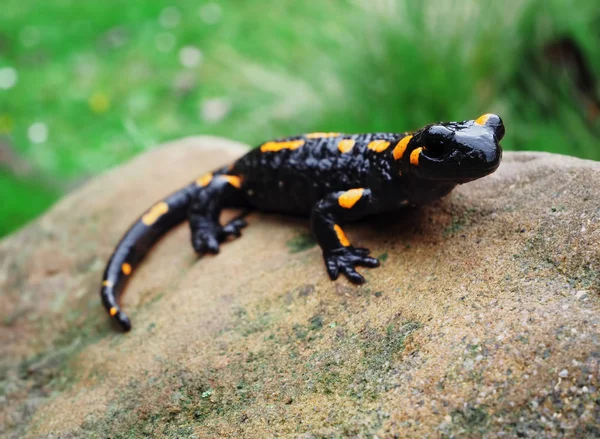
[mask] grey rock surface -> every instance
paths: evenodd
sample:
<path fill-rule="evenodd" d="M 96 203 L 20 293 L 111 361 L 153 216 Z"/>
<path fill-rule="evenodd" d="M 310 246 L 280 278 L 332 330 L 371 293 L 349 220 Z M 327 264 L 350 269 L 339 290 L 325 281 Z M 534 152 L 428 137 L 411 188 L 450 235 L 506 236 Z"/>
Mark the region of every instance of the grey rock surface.
<path fill-rule="evenodd" d="M 355 244 L 367 247 L 383 261 L 380 269 L 362 270 L 368 282 L 360 287 L 328 280 L 318 248 L 310 237 L 306 220 L 252 212 L 243 236 L 224 245 L 219 256 L 197 259 L 190 246 L 188 226 L 178 227 L 157 245 L 129 282 L 122 304 L 133 320 L 134 330 L 124 335 L 114 330 L 100 305 L 98 291 L 105 262 L 127 226 L 153 202 L 202 174 L 244 153 L 246 147 L 223 139 L 203 137 L 180 140 L 151 151 L 96 179 L 63 199 L 41 218 L 0 242 L 0 352 L 0 437 L 104 438 L 173 437 L 186 438 L 242 437 L 247 438 L 372 438 L 504 435 L 508 437 L 600 437 L 600 327 L 600 163 L 544 153 L 507 153 L 497 173 L 456 189 L 449 197 L 423 209 L 409 209 L 347 226 L 347 234 Z"/>

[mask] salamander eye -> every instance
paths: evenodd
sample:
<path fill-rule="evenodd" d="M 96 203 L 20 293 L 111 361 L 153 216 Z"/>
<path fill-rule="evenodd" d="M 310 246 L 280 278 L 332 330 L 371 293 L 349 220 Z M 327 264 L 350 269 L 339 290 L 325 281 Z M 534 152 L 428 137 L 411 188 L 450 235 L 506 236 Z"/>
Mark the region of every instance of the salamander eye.
<path fill-rule="evenodd" d="M 428 157 L 433 158 L 440 158 L 451 152 L 450 147 L 454 134 L 454 132 L 446 127 L 441 125 L 435 125 L 430 127 L 425 137 L 424 148 Z"/>

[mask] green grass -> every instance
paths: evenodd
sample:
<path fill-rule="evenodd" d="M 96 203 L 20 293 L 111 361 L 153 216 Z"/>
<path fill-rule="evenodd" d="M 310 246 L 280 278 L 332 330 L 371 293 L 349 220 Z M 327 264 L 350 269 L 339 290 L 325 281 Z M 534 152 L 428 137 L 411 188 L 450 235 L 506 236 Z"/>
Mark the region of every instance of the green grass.
<path fill-rule="evenodd" d="M 268 138 L 306 131 L 406 131 L 436 120 L 464 120 L 492 110 L 502 115 L 507 127 L 505 149 L 552 151 L 600 160 L 598 121 L 590 124 L 570 82 L 540 61 L 541 47 L 558 36 L 569 35 L 577 40 L 597 75 L 600 71 L 600 11 L 595 0 L 508 0 L 504 2 L 462 2 L 459 9 L 454 2 L 393 0 L 266 1 L 221 0 L 207 3 L 177 0 L 166 3 L 156 1 L 4 0 L 0 17 L 0 68 L 13 67 L 19 76 L 16 85 L 0 93 L 0 194 L 3 202 L 0 206 L 0 237 L 44 210 L 69 187 L 166 140 L 201 133 L 223 135 L 255 145 Z M 189 45 L 201 50 L 201 62 L 185 68 L 180 61 L 180 49 Z M 47 126 L 47 140 L 35 144 L 27 133 L 36 121 Z M 26 174 L 14 172 L 14 160 L 26 163 Z"/>

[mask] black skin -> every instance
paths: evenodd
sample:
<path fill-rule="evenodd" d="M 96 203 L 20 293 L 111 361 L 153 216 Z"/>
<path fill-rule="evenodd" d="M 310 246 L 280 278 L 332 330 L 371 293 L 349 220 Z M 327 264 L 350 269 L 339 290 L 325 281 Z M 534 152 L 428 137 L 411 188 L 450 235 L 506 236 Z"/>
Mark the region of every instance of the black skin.
<path fill-rule="evenodd" d="M 190 224 L 192 246 L 198 255 L 219 253 L 219 245 L 231 236 L 238 237 L 246 223 L 242 218 L 237 218 L 222 226 L 219 220 L 222 208 L 234 207 L 309 216 L 311 228 L 322 250 L 327 272 L 333 281 L 341 274 L 357 285 L 365 280 L 356 270 L 356 266 L 375 267 L 379 265 L 378 260 L 369 256 L 369 249 L 352 247 L 340 228 L 342 224 L 373 214 L 394 210 L 402 206 L 426 204 L 446 195 L 457 185 L 477 179 L 494 172 L 499 165 L 502 153 L 499 142 L 504 135 L 504 127 L 499 115 L 487 114 L 476 120 L 431 124 L 413 133 L 380 133 L 349 135 L 334 133 L 318 133 L 296 136 L 265 143 L 249 152 L 234 163 L 204 176 L 158 203 L 135 222 L 121 240 L 106 267 L 101 295 L 104 306 L 120 327 L 127 332 L 131 327 L 130 321 L 118 304 L 118 299 L 127 279 L 151 246 L 167 231 L 187 218 Z"/>

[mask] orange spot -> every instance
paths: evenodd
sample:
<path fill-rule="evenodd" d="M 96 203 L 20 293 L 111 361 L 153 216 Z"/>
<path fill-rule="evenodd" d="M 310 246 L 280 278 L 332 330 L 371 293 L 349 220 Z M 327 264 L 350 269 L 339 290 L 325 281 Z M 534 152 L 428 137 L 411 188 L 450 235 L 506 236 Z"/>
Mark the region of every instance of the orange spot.
<path fill-rule="evenodd" d="M 145 225 L 149 226 L 153 224 L 163 215 L 169 211 L 169 207 L 167 203 L 162 201 L 152 207 L 147 213 L 142 216 L 141 220 Z"/>
<path fill-rule="evenodd" d="M 350 243 L 348 239 L 340 226 L 336 224 L 335 223 L 333 227 L 339 241 L 344 247 L 346 247 L 350 246 Z"/>
<path fill-rule="evenodd" d="M 484 114 L 475 120 L 475 124 L 479 125 L 484 126 L 488 120 L 490 118 L 491 114 Z"/>
<path fill-rule="evenodd" d="M 337 137 L 341 134 L 340 133 L 334 132 L 317 132 L 313 133 L 306 134 L 303 136 L 310 139 L 319 138 L 326 138 Z"/>
<path fill-rule="evenodd" d="M 109 311 L 110 316 L 114 316 L 116 315 L 118 311 L 116 307 L 111 307 Z"/>
<path fill-rule="evenodd" d="M 122 272 L 126 275 L 127 275 L 131 274 L 132 268 L 130 264 L 128 263 L 123 263 L 121 269 L 122 267 Z"/>
<path fill-rule="evenodd" d="M 384 151 L 389 147 L 390 143 L 390 142 L 383 140 L 373 140 L 375 141 L 371 141 L 367 146 L 369 150 L 370 149 L 378 153 Z"/>
<path fill-rule="evenodd" d="M 0 134 L 9 134 L 13 131 L 14 125 L 14 121 L 12 117 L 8 114 L 0 114 Z"/>
<path fill-rule="evenodd" d="M 411 135 L 407 135 L 399 141 L 393 151 L 393 156 L 395 160 L 401 159 L 409 143 L 413 136 Z"/>
<path fill-rule="evenodd" d="M 423 148 L 421 147 L 419 147 L 412 151 L 410 155 L 410 163 L 413 165 L 418 166 L 419 162 L 419 157 L 421 152 Z"/>
<path fill-rule="evenodd" d="M 363 195 L 364 189 L 360 188 L 356 189 L 352 189 L 345 192 L 338 198 L 339 205 L 344 208 L 352 208 L 356 203 Z"/>
<path fill-rule="evenodd" d="M 353 148 L 355 144 L 355 140 L 351 139 L 342 139 L 338 144 L 338 148 L 340 152 L 344 153 L 348 152 Z"/>
<path fill-rule="evenodd" d="M 266 143 L 261 146 L 261 152 L 275 152 L 279 151 L 283 149 L 287 149 L 294 150 L 304 145 L 305 141 L 303 140 L 291 140 L 293 141 L 269 142 Z"/>
<path fill-rule="evenodd" d="M 108 280 L 104 280 L 102 284 L 102 286 L 107 287 L 113 287 L 113 283 L 112 282 Z"/>
<path fill-rule="evenodd" d="M 203 187 L 207 186 L 207 185 L 212 181 L 213 175 L 212 173 L 208 173 L 204 175 L 196 180 L 197 185 Z"/>
<path fill-rule="evenodd" d="M 240 177 L 236 176 L 224 175 L 220 176 L 229 182 L 228 183 L 235 187 L 239 189 L 241 186 L 241 181 Z"/>

